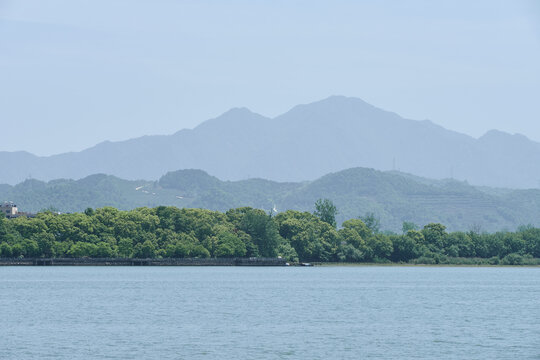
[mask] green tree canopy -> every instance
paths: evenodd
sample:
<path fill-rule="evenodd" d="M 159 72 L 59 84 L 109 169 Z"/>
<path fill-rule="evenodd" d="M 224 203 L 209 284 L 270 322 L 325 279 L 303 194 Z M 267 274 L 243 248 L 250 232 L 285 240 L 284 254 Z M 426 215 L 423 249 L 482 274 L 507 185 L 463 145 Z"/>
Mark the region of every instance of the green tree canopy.
<path fill-rule="evenodd" d="M 335 228 L 336 226 L 336 215 L 338 214 L 338 210 L 331 200 L 327 199 L 318 199 L 315 204 L 315 208 L 314 215 L 318 217 L 320 220 L 329 224 Z"/>

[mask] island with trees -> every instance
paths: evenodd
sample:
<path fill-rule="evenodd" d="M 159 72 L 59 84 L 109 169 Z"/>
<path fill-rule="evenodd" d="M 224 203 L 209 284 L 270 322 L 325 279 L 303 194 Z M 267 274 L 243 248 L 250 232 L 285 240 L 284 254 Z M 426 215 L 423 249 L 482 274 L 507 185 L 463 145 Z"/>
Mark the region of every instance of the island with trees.
<path fill-rule="evenodd" d="M 289 210 L 278 213 L 247 207 L 236 208 L 223 212 L 202 209 L 159 206 L 154 208 L 143 207 L 124 212 L 111 207 L 95 209 L 89 208 L 82 213 L 60 214 L 49 211 L 39 212 L 34 218 L 20 217 L 12 219 L 0 218 L 0 259 L 56 258 L 194 259 L 257 258 L 281 258 L 292 263 L 302 262 L 319 263 L 368 263 L 502 265 L 540 265 L 540 229 L 524 225 L 516 231 L 488 233 L 475 229 L 465 231 L 447 232 L 444 224 L 430 223 L 421 228 L 410 222 L 403 222 L 403 230 L 400 234 L 382 231 L 377 216 L 370 214 L 344 221 L 339 227 L 336 221 L 337 208 L 329 199 L 317 200 L 314 213 Z"/>

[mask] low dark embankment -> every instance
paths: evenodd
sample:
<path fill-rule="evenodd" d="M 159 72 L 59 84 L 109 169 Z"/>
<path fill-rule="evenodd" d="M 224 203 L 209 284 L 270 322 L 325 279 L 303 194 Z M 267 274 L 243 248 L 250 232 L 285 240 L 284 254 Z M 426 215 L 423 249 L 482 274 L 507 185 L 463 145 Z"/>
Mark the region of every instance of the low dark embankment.
<path fill-rule="evenodd" d="M 286 260 L 278 258 L 178 258 L 156 259 L 103 258 L 28 258 L 24 259 L 12 258 L 0 258 L 0 266 L 286 266 Z"/>

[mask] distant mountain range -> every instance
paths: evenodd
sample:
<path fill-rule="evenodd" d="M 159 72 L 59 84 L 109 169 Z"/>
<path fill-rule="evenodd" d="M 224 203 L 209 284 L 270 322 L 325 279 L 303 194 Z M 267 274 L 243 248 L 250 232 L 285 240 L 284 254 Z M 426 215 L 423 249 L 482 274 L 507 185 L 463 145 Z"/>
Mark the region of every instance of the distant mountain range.
<path fill-rule="evenodd" d="M 359 99 L 335 96 L 310 104 L 297 106 L 285 114 L 272 119 L 254 113 L 245 108 L 233 109 L 190 130 L 182 130 L 170 136 L 148 136 L 120 142 L 105 142 L 83 151 L 44 157 L 40 157 L 24 152 L 0 152 L 0 183 L 15 184 L 30 177 L 45 180 L 61 178 L 79 179 L 95 173 L 103 173 L 127 179 L 156 179 L 164 173 L 178 169 L 199 168 L 226 180 L 237 180 L 249 178 L 263 178 L 278 181 L 297 181 L 312 180 L 328 173 L 359 166 L 384 170 L 398 169 L 404 172 L 435 179 L 450 178 L 467 180 L 470 184 L 512 188 L 538 188 L 540 184 L 540 144 L 532 141 L 521 135 L 513 135 L 493 130 L 478 139 L 443 128 L 429 121 L 406 120 L 396 114 L 379 109 Z"/>
<path fill-rule="evenodd" d="M 172 205 L 180 207 L 198 207 L 224 211 L 235 207 L 250 206 L 270 211 L 275 207 L 280 211 L 291 209 L 313 211 L 315 201 L 320 198 L 330 198 L 339 208 L 338 222 L 372 212 L 381 219 L 382 228 L 399 232 L 404 221 L 409 221 L 421 225 L 433 222 L 441 222 L 453 230 L 468 230 L 474 227 L 487 231 L 512 230 L 523 224 L 540 225 L 540 190 L 514 190 L 476 187 L 454 180 L 432 180 L 394 171 L 383 172 L 364 168 L 354 168 L 329 174 L 311 182 L 283 183 L 259 179 L 236 181 L 222 181 L 200 170 L 184 170 L 168 173 L 155 182 L 142 180 L 130 181 L 107 175 L 93 175 L 80 180 L 55 180 L 47 183 L 36 180 L 27 180 L 15 186 L 0 185 L 0 200 L 12 200 L 24 211 L 36 211 L 51 207 L 63 212 L 83 211 L 87 207 L 113 206 L 123 210 L 144 206 Z"/>

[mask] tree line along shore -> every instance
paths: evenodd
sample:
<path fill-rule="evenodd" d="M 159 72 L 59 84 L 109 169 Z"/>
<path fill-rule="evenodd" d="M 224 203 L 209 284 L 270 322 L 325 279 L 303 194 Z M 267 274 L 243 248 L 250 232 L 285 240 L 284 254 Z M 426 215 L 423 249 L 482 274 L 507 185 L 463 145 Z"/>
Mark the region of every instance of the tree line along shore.
<path fill-rule="evenodd" d="M 509 265 L 540 265 L 540 229 L 524 225 L 514 232 L 485 233 L 478 230 L 463 232 L 447 232 L 443 224 L 431 223 L 421 227 L 404 221 L 402 234 L 381 231 L 378 220 L 373 214 L 344 221 L 338 228 L 335 219 L 337 209 L 330 200 L 317 200 L 314 213 L 289 210 L 278 214 L 248 207 L 237 208 L 222 212 L 200 209 L 168 207 L 140 208 L 128 211 L 121 211 L 111 207 L 88 209 L 81 213 L 58 214 L 48 211 L 39 212 L 34 218 L 21 217 L 13 219 L 0 218 L 0 258 L 123 258 L 146 259 L 187 258 L 268 258 L 279 257 L 292 262 L 402 263 L 420 264 Z"/>

